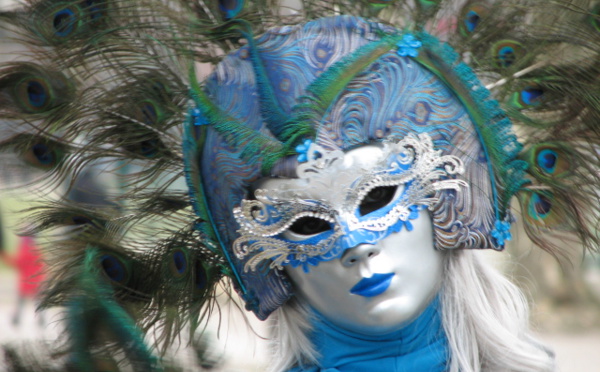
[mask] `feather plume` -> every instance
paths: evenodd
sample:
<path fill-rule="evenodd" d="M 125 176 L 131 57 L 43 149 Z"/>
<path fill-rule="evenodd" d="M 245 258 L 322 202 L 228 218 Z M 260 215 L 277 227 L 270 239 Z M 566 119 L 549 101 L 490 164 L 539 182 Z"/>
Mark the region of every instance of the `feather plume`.
<path fill-rule="evenodd" d="M 160 370 L 170 362 L 162 356 L 183 331 L 193 332 L 217 311 L 216 294 L 231 283 L 247 302 L 248 308 L 257 311 L 256 293 L 244 286 L 245 281 L 219 234 L 219 223 L 207 208 L 210 191 L 205 190 L 200 166 L 209 131 L 215 131 L 242 161 L 260 162 L 263 175 L 294 152 L 294 147 L 315 134 L 315 126 L 356 76 L 399 42 L 403 34 L 383 35 L 386 26 L 418 37 L 426 48 L 415 60 L 444 82 L 464 105 L 474 123 L 485 152 L 485 165 L 474 173 L 490 175 L 492 195 L 479 196 L 493 199 L 494 220 L 511 221 L 510 200 L 517 197 L 526 231 L 538 245 L 559 258 L 567 254 L 563 246 L 578 243 L 593 251 L 600 248 L 597 224 L 600 202 L 596 188 L 600 181 L 600 2 L 584 0 L 478 0 L 456 1 L 424 0 L 299 0 L 296 10 L 271 0 L 164 1 L 160 0 L 26 0 L 19 9 L 0 12 L 0 22 L 25 49 L 16 62 L 0 65 L 0 149 L 7 168 L 34 175 L 43 187 L 58 190 L 65 196 L 29 210 L 32 223 L 27 233 L 48 235 L 51 241 L 45 248 L 50 269 L 43 306 L 65 305 L 68 340 L 64 347 L 65 365 L 74 370 L 115 369 L 128 365 L 135 370 Z M 381 35 L 368 35 L 376 42 L 360 48 L 329 68 L 306 89 L 289 113 L 277 95 L 261 45 L 254 40 L 272 26 L 290 26 L 279 30 L 282 34 L 309 20 L 337 15 L 353 15 L 382 23 Z M 264 129 L 256 130 L 243 125 L 241 115 L 218 106 L 209 90 L 195 71 L 210 72 L 229 52 L 251 60 Z M 100 205 L 73 198 L 73 191 L 89 169 L 100 164 L 110 170 L 120 187 L 107 191 Z M 263 280 L 284 293 L 290 286 L 276 274 Z M 6 350 L 16 369 L 24 363 L 13 350 Z M 31 370 L 43 370 L 31 360 Z"/>

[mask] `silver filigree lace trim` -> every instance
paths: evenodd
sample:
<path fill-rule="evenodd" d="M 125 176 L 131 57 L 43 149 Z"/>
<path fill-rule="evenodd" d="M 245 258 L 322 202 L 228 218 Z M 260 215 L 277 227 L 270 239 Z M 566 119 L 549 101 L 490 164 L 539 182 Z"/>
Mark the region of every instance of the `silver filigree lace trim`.
<path fill-rule="evenodd" d="M 254 255 L 246 264 L 245 271 L 254 270 L 264 260 L 271 260 L 270 267 L 280 269 L 291 262 L 302 263 L 312 258 L 333 259 L 337 240 L 343 235 L 342 222 L 349 231 L 364 229 L 372 231 L 384 231 L 399 221 L 407 221 L 410 213 L 409 207 L 415 205 L 430 206 L 436 201 L 432 196 L 436 191 L 450 189 L 458 190 L 462 187 L 468 187 L 466 181 L 442 178 L 463 173 L 464 167 L 460 158 L 452 155 L 442 155 L 441 150 L 434 150 L 431 138 L 427 134 L 409 135 L 396 142 L 390 141 L 384 142 L 382 156 L 375 166 L 370 169 L 359 167 L 344 168 L 344 153 L 340 151 L 328 152 L 313 143 L 309 151 L 317 151 L 320 156 L 297 167 L 298 178 L 309 180 L 316 187 L 333 187 L 337 178 L 330 175 L 342 171 L 354 177 L 346 190 L 342 189 L 343 196 L 337 201 L 314 200 L 302 197 L 307 191 L 293 189 L 277 190 L 269 195 L 261 189 L 255 191 L 256 200 L 243 200 L 240 206 L 234 209 L 233 213 L 240 227 L 237 233 L 241 235 L 233 244 L 233 251 L 239 259 Z M 307 216 L 323 219 L 333 225 L 333 231 L 325 238 L 313 244 L 290 241 L 277 237 L 299 219 Z M 358 216 L 356 212 L 365 196 L 376 187 L 408 185 L 392 203 L 393 207 L 384 216 L 372 217 Z"/>

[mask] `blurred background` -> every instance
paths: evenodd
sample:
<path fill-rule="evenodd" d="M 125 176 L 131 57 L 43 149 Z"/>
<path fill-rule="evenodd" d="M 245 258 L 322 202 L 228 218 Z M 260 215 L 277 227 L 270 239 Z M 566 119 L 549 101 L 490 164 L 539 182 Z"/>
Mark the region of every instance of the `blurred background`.
<path fill-rule="evenodd" d="M 556 259 L 534 247 L 522 230 L 515 229 L 513 239 L 505 252 L 485 252 L 488 259 L 520 286 L 530 299 L 532 327 L 541 340 L 555 350 L 560 371 L 569 372 L 600 371 L 600 256 L 594 254 L 582 255 L 580 247 L 565 247 L 573 253 L 570 262 L 559 265 Z M 33 248 L 41 242 L 16 236 L 15 230 L 27 224 L 27 214 L 18 213 L 34 205 L 41 195 L 23 187 L 10 187 L 28 180 L 27 176 L 4 168 L 0 175 L 0 245 L 2 256 L 0 263 L 0 344 L 18 348 L 28 341 L 33 341 L 42 348 L 61 334 L 60 322 L 61 316 L 60 309 L 52 309 L 35 313 L 37 283 L 22 279 L 43 269 L 38 265 L 27 265 L 35 260 L 37 254 Z M 209 335 L 210 355 L 221 363 L 213 370 L 226 371 L 264 371 L 269 349 L 267 323 L 258 321 L 253 316 L 243 317 L 239 304 L 227 299 L 221 302 L 221 317 L 208 325 L 206 334 Z M 8 35 L 0 29 L 0 62 L 10 61 L 19 47 L 10 42 Z M 82 188 L 90 191 L 95 187 L 104 188 L 113 181 L 101 172 L 90 176 L 89 184 L 83 184 Z M 14 6 L 14 0 L 0 0 L 0 9 Z M 179 361 L 192 357 L 181 352 Z M 199 370 L 189 367 L 189 371 Z M 0 354 L 0 371 L 2 365 Z"/>

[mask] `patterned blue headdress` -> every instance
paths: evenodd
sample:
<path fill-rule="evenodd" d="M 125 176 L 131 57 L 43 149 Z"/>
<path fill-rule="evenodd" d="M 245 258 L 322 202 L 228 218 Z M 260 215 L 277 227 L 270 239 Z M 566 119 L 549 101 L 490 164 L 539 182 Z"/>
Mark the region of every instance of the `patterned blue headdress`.
<path fill-rule="evenodd" d="M 255 41 L 249 36 L 248 45 L 226 57 L 205 84 L 204 90 L 195 90 L 196 107 L 191 111 L 185 148 L 188 165 L 188 180 L 201 222 L 198 228 L 224 250 L 238 289 L 250 309 L 262 320 L 291 296 L 291 284 L 283 272 L 264 262 L 249 270 L 247 263 L 252 255 L 236 255 L 232 247 L 240 235 L 240 226 L 233 212 L 245 200 L 254 198 L 252 186 L 263 177 L 294 177 L 298 160 L 297 145 L 301 151 L 313 142 L 326 151 L 347 150 L 371 143 L 426 134 L 433 142 L 434 149 L 459 158 L 466 169 L 463 174 L 451 176 L 469 187 L 436 191 L 434 205 L 429 205 L 434 223 L 436 249 L 477 248 L 502 249 L 509 234 L 508 200 L 524 184 L 525 163 L 516 159 L 520 146 L 511 131 L 510 121 L 467 65 L 461 62 L 453 50 L 430 35 L 422 32 L 411 33 L 348 16 L 339 16 L 310 22 L 302 26 L 275 28 Z"/>

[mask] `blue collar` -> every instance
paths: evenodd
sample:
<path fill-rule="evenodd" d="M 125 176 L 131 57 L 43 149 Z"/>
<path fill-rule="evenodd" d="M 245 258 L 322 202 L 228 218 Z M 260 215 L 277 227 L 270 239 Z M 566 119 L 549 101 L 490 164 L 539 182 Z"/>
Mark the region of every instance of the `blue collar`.
<path fill-rule="evenodd" d="M 342 329 L 332 324 L 317 314 L 314 329 L 311 335 L 311 340 L 321 356 L 318 360 L 320 366 L 307 366 L 303 368 L 293 368 L 289 372 L 362 372 L 366 371 L 405 372 L 425 371 L 432 372 L 442 372 L 446 370 L 448 358 L 448 351 L 447 340 L 443 331 L 439 308 L 439 301 L 437 296 L 417 319 L 401 329 L 389 334 L 371 337 L 350 332 Z"/>

